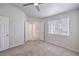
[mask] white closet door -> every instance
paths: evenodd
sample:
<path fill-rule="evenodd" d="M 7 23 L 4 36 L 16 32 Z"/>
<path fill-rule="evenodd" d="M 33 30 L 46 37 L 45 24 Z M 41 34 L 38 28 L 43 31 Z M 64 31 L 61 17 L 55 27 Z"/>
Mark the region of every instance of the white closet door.
<path fill-rule="evenodd" d="M 9 48 L 9 18 L 8 17 L 4 17 L 0 16 L 0 51 L 1 51 L 5 50 Z"/>

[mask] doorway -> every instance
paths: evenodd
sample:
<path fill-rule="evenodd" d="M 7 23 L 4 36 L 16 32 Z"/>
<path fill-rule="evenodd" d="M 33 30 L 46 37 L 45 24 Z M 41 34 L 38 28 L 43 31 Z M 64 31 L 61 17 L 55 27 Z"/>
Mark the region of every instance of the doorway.
<path fill-rule="evenodd" d="M 29 35 L 29 40 L 44 40 L 44 22 L 36 21 L 32 21 L 34 22 L 29 22 L 28 27 L 28 33 L 29 31 L 28 37 Z"/>

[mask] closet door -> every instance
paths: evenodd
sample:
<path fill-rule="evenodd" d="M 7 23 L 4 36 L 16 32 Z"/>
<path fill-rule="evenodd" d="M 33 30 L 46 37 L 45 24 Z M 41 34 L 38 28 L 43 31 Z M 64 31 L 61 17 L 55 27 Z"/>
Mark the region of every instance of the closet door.
<path fill-rule="evenodd" d="M 0 51 L 1 51 L 5 50 L 9 48 L 9 18 L 8 17 L 4 17 L 0 16 Z"/>

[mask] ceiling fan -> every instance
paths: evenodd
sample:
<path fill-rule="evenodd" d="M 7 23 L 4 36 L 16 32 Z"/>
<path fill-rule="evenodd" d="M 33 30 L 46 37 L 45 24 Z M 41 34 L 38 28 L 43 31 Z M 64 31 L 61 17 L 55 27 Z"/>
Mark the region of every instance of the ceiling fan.
<path fill-rule="evenodd" d="M 36 7 L 37 11 L 40 11 L 40 9 L 38 5 L 43 3 L 26 3 L 28 4 L 24 4 L 21 6 L 25 6 L 34 5 Z"/>

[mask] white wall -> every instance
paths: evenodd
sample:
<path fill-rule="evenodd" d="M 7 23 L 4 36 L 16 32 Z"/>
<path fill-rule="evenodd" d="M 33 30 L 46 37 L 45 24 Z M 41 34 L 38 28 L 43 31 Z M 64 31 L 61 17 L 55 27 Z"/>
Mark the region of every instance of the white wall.
<path fill-rule="evenodd" d="M 72 50 L 77 51 L 79 52 L 79 25 L 78 27 L 79 23 L 79 9 L 71 11 L 70 11 L 63 13 L 53 16 L 51 16 L 47 18 L 45 18 L 43 19 L 45 23 L 45 30 L 46 28 L 45 33 L 45 40 L 48 42 L 61 46 Z M 69 31 L 70 36 L 56 35 L 54 35 L 48 34 L 48 28 L 47 21 L 55 20 L 56 19 L 61 19 L 65 17 L 69 17 L 70 22 L 69 27 L 69 29 L 70 33 Z"/>
<path fill-rule="evenodd" d="M 12 47 L 20 45 L 24 43 L 24 22 L 26 19 L 26 15 L 20 10 L 15 7 L 8 4 L 0 4 L 0 14 L 1 16 L 5 16 L 9 17 L 10 23 L 10 47 Z"/>
<path fill-rule="evenodd" d="M 29 22 L 27 21 L 25 21 L 25 41 L 28 41 L 29 39 Z"/>

